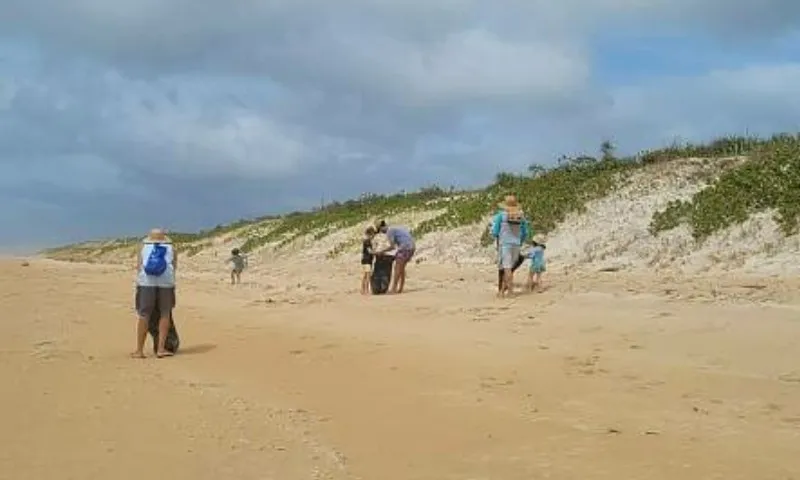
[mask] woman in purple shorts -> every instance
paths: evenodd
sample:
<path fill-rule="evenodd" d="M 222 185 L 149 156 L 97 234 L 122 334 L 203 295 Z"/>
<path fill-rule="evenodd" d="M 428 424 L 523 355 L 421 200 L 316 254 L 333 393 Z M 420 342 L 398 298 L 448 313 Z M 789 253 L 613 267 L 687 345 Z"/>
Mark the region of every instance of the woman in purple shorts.
<path fill-rule="evenodd" d="M 404 286 L 406 275 L 406 265 L 412 258 L 415 252 L 415 243 L 413 238 L 408 229 L 396 226 L 389 227 L 385 221 L 380 221 L 377 226 L 378 231 L 385 234 L 390 243 L 389 247 L 375 253 L 385 253 L 395 248 L 397 249 L 395 256 L 395 263 L 390 291 L 390 293 L 402 293 Z"/>

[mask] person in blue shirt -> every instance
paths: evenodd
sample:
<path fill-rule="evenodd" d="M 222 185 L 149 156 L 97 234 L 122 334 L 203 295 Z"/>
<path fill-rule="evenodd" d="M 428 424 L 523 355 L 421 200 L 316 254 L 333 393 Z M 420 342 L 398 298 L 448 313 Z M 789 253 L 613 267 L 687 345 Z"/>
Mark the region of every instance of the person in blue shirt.
<path fill-rule="evenodd" d="M 537 235 L 532 242 L 533 247 L 528 254 L 528 257 L 531 261 L 529 269 L 528 290 L 532 292 L 541 286 L 541 280 L 542 274 L 546 272 L 546 268 L 545 251 L 546 247 L 545 242 L 542 236 Z"/>
<path fill-rule="evenodd" d="M 491 233 L 496 242 L 498 250 L 498 265 L 503 271 L 503 278 L 498 293 L 499 297 L 509 296 L 513 294 L 513 283 L 514 267 L 521 255 L 521 247 L 528 237 L 530 228 L 529 224 L 519 203 L 515 196 L 509 194 L 500 205 L 501 211 L 496 214 L 493 220 Z"/>
<path fill-rule="evenodd" d="M 498 293 L 502 292 L 504 280 L 504 270 L 500 264 L 499 259 L 499 239 L 495 239 L 495 246 L 497 251 L 498 259 Z M 525 262 L 526 258 L 521 252 L 516 261 L 512 267 L 512 272 L 516 272 L 517 269 Z M 489 230 L 491 231 L 495 222 L 500 216 L 499 214 L 503 212 L 499 208 L 489 225 Z M 528 232 L 532 231 L 528 225 Z M 523 220 L 526 222 L 528 220 Z"/>

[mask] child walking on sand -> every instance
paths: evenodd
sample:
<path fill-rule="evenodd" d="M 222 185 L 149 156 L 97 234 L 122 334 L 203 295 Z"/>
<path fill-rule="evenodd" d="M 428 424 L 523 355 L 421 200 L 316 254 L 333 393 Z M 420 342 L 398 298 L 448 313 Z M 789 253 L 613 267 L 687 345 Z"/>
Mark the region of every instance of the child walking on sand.
<path fill-rule="evenodd" d="M 231 257 L 226 261 L 232 265 L 231 276 L 231 285 L 239 284 L 241 281 L 241 274 L 247 265 L 247 257 L 241 254 L 240 250 L 238 248 L 234 248 L 231 252 Z"/>
<path fill-rule="evenodd" d="M 361 268 L 362 272 L 361 287 L 361 294 L 366 295 L 370 293 L 371 289 L 371 285 L 370 280 L 374 258 L 374 251 L 373 240 L 377 231 L 374 226 L 370 226 L 366 229 L 362 243 Z"/>
<path fill-rule="evenodd" d="M 542 274 L 546 272 L 546 267 L 545 252 L 546 246 L 543 238 L 539 235 L 537 235 L 532 242 L 533 247 L 528 254 L 529 259 L 531 260 L 529 272 L 528 286 L 528 290 L 532 292 L 541 286 L 541 282 Z"/>

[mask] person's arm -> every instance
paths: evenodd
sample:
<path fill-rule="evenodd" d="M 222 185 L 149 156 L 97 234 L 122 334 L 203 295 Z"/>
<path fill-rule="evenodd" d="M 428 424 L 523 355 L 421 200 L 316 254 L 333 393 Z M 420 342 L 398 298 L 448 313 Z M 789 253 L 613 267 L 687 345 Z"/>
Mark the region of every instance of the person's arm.
<path fill-rule="evenodd" d="M 492 237 L 499 240 L 500 229 L 502 221 L 502 213 L 497 213 L 493 218 L 491 233 Z"/>
<path fill-rule="evenodd" d="M 172 261 L 174 271 L 177 271 L 178 263 L 178 254 L 177 250 L 173 248 L 173 263 Z"/>
<path fill-rule="evenodd" d="M 137 249 L 136 256 L 136 267 L 135 272 L 138 274 L 142 267 L 142 258 L 141 254 Z"/>
<path fill-rule="evenodd" d="M 521 238 L 521 243 L 525 243 L 529 237 L 529 235 L 531 232 L 530 225 L 527 219 L 526 219 L 522 221 L 520 230 Z"/>
<path fill-rule="evenodd" d="M 390 251 L 395 248 L 395 247 L 394 243 L 390 241 L 390 242 L 389 246 L 385 248 L 375 252 L 375 255 L 381 255 L 386 253 Z"/>

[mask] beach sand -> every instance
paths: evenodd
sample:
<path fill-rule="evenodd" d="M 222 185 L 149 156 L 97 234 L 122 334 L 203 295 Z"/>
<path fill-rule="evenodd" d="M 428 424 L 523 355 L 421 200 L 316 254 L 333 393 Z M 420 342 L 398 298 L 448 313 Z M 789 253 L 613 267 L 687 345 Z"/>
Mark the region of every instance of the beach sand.
<path fill-rule="evenodd" d="M 71 264 L 35 259 L 26 267 L 18 260 L 0 261 L 0 287 L 3 309 L 0 325 L 0 426 L 0 478 L 14 480 L 173 479 L 359 479 L 372 480 L 525 479 L 800 479 L 800 306 L 798 285 L 779 280 L 725 279 L 663 280 L 612 273 L 552 278 L 549 291 L 505 301 L 493 298 L 495 274 L 491 269 L 411 265 L 406 295 L 366 297 L 358 296 L 358 266 L 314 272 L 313 263 L 275 264 L 236 288 L 227 284 L 226 272 L 181 272 L 176 319 L 182 340 L 182 353 L 171 359 L 130 360 L 134 339 L 132 272 L 123 266 Z"/>

